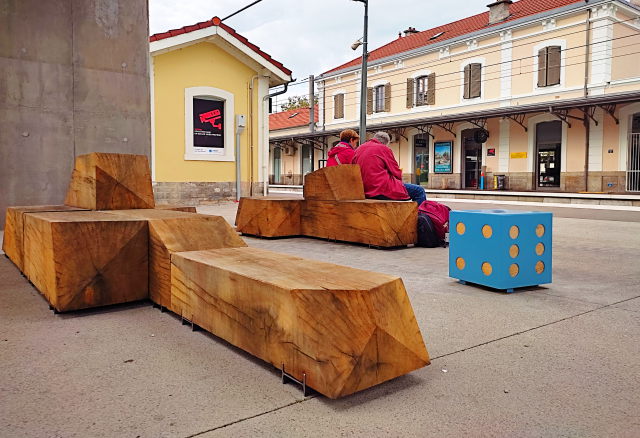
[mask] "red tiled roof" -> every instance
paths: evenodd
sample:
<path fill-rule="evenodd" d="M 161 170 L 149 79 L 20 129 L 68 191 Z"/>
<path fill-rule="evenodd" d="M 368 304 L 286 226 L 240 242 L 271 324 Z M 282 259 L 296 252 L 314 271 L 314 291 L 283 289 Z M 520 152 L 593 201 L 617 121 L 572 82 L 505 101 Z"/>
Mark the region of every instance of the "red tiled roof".
<path fill-rule="evenodd" d="M 308 108 L 298 108 L 291 110 L 275 113 L 269 115 L 269 130 L 276 130 L 308 125 L 310 121 L 310 112 Z M 315 105 L 314 110 L 314 120 L 318 122 L 318 105 Z"/>
<path fill-rule="evenodd" d="M 248 39 L 242 36 L 229 26 L 221 22 L 220 18 L 216 16 L 210 20 L 183 27 L 178 29 L 174 29 L 161 33 L 157 33 L 150 36 L 149 41 L 152 42 L 168 38 L 213 26 L 219 26 L 242 43 L 279 69 L 287 75 L 291 75 L 291 70 L 287 69 L 283 64 L 277 61 L 257 46 L 248 41 Z"/>
<path fill-rule="evenodd" d="M 585 0 L 519 0 L 510 5 L 511 14 L 507 19 L 488 26 L 489 11 L 457 21 L 407 36 L 399 38 L 369 53 L 369 62 L 388 57 L 400 53 L 427 46 L 470 33 L 495 26 L 504 23 L 576 3 L 583 2 Z M 361 65 L 361 57 L 353 60 L 327 71 L 323 75 L 351 67 Z M 444 31 L 440 37 L 429 40 L 434 36 Z"/>

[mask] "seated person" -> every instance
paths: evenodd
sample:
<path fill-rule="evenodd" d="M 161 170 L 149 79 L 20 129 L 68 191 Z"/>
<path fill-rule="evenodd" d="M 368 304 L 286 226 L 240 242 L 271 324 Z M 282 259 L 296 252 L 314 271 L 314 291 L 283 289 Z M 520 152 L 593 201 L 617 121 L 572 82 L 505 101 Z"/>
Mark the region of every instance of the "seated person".
<path fill-rule="evenodd" d="M 359 142 L 359 135 L 352 129 L 342 130 L 340 134 L 340 142 L 330 149 L 328 153 L 327 167 L 342 164 L 352 164 L 352 159 Z"/>
<path fill-rule="evenodd" d="M 402 182 L 402 172 L 389 146 L 390 138 L 386 132 L 377 132 L 372 139 L 358 147 L 353 158 L 352 163 L 360 166 L 366 198 L 393 200 L 413 200 L 419 205 L 426 200 L 426 195 L 424 190 L 421 186 Z"/>

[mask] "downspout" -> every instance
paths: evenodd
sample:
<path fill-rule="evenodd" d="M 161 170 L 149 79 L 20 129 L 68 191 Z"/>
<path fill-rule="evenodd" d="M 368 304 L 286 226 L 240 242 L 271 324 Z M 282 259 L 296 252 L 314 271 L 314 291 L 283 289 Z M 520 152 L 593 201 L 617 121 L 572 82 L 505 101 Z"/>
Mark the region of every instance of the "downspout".
<path fill-rule="evenodd" d="M 589 66 L 590 48 L 590 41 L 591 21 L 592 13 L 589 7 L 586 23 L 585 48 L 585 66 L 584 70 L 585 74 L 584 81 L 584 98 L 588 97 Z M 583 113 L 585 132 L 585 158 L 584 164 L 585 184 L 584 191 L 588 192 L 589 163 L 590 133 L 590 120 L 587 115 L 588 107 L 583 107 Z M 588 0 L 584 1 L 588 4 Z"/>
<path fill-rule="evenodd" d="M 247 136 L 249 143 L 249 192 L 250 196 L 253 196 L 254 162 L 254 143 L 253 139 L 254 135 L 253 114 L 254 113 L 253 106 L 253 91 L 254 87 L 253 85 L 255 80 L 258 79 L 258 75 L 254 75 L 251 79 L 249 83 L 249 99 L 248 108 L 249 116 L 248 131 Z"/>
<path fill-rule="evenodd" d="M 273 97 L 284 94 L 288 91 L 288 87 L 289 83 L 295 82 L 297 80 L 295 79 L 290 80 L 292 81 L 286 82 L 285 81 L 283 90 L 277 91 L 264 96 L 263 100 L 263 104 Z M 267 163 L 265 179 L 263 187 L 263 196 L 267 197 L 268 191 L 268 163 Z"/>

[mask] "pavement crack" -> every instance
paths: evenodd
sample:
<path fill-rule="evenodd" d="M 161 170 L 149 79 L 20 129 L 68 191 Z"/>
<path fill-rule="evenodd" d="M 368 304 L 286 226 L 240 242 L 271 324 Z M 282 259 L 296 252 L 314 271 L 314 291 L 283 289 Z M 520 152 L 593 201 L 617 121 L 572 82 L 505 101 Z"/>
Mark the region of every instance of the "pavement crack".
<path fill-rule="evenodd" d="M 513 337 L 545 327 L 562 322 L 604 309 L 639 298 L 640 296 L 636 296 L 608 304 L 586 311 L 554 321 L 549 322 L 541 325 L 517 332 L 488 341 L 477 344 L 472 346 L 431 358 L 432 361 L 449 356 L 480 347 L 499 341 Z M 615 308 L 619 310 L 626 310 L 622 308 Z"/>
<path fill-rule="evenodd" d="M 317 395 L 313 395 L 287 404 L 276 408 L 253 415 L 230 422 L 219 426 L 190 435 L 183 437 L 186 438 L 192 438 L 200 436 L 204 434 L 228 427 L 229 426 L 243 422 L 252 419 L 266 415 L 289 407 L 306 401 L 311 400 L 317 397 Z"/>

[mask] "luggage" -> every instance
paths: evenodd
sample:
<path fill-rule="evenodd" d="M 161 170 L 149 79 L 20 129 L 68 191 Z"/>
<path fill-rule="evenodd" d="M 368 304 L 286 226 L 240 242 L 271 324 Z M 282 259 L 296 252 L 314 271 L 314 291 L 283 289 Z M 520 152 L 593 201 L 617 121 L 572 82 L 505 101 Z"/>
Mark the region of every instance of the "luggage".
<path fill-rule="evenodd" d="M 426 247 L 446 247 L 445 237 L 449 229 L 449 214 L 450 208 L 443 204 L 433 201 L 426 200 L 418 208 L 418 222 L 417 231 L 418 237 L 417 246 Z"/>

